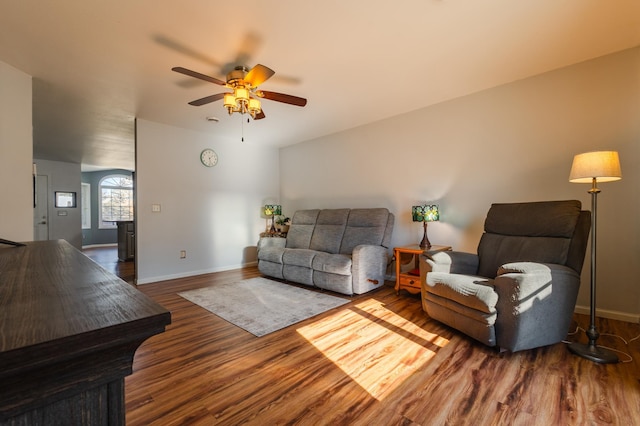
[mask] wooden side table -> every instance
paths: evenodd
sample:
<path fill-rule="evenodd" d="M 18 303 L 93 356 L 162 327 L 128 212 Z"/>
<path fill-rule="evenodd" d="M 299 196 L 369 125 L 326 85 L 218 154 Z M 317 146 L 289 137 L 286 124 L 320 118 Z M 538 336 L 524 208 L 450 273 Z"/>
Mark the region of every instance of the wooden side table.
<path fill-rule="evenodd" d="M 426 249 L 422 248 L 417 244 L 415 245 L 403 246 L 394 248 L 394 257 L 396 264 L 396 279 L 395 290 L 397 295 L 402 288 L 412 294 L 418 294 L 421 292 L 420 273 L 401 273 L 401 254 L 413 254 L 414 268 L 413 272 L 419 268 L 419 255 L 423 253 Z M 427 251 L 446 251 L 451 250 L 451 246 L 433 245 Z"/>
<path fill-rule="evenodd" d="M 277 232 L 264 232 L 260 233 L 260 237 L 263 238 L 272 238 L 270 237 L 277 238 L 286 238 L 287 234 L 287 232 L 281 232 L 275 231 Z"/>

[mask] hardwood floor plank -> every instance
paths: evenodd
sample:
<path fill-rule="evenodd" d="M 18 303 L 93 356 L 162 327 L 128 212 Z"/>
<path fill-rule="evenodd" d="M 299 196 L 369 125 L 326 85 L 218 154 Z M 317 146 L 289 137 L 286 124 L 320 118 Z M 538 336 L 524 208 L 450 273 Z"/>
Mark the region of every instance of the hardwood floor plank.
<path fill-rule="evenodd" d="M 127 424 L 132 425 L 270 425 L 287 424 L 310 425 L 531 425 L 637 424 L 640 416 L 640 339 L 626 344 L 619 338 L 603 335 L 598 342 L 632 355 L 634 361 L 609 365 L 599 365 L 571 354 L 564 343 L 517 353 L 497 352 L 429 318 L 422 310 L 419 298 L 404 294 L 396 295 L 390 285 L 367 295 L 354 296 L 346 305 L 265 336 L 258 338 L 178 296 L 177 292 L 260 276 L 256 267 L 242 269 L 145 285 L 138 288 L 171 311 L 174 320 L 164 333 L 146 341 L 136 353 L 133 374 L 126 379 Z M 600 332 L 619 335 L 628 340 L 640 333 L 640 325 L 598 318 Z M 575 315 L 575 325 L 588 326 L 587 316 Z M 568 339 L 586 341 L 583 331 Z"/>

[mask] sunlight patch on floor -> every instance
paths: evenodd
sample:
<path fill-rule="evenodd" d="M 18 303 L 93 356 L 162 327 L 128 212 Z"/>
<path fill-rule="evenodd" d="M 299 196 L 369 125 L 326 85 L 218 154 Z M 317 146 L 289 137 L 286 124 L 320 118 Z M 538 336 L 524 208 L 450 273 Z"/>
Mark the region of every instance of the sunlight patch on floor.
<path fill-rule="evenodd" d="M 439 348 L 444 347 L 449 341 L 421 328 L 402 316 L 386 308 L 384 304 L 372 298 L 347 308 L 340 310 L 334 314 L 307 326 L 297 329 L 298 333 L 312 344 L 344 372 L 376 399 L 381 400 L 399 386 L 415 371 L 431 360 Z"/>

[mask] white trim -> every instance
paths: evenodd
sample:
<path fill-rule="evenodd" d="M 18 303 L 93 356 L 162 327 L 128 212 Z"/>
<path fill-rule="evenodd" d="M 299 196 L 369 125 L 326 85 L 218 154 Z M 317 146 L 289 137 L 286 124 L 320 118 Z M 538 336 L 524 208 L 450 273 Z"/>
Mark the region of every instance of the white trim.
<path fill-rule="evenodd" d="M 193 271 L 169 275 L 152 277 L 143 279 L 137 279 L 135 283 L 137 285 L 141 285 L 182 278 L 190 277 L 194 276 L 226 271 L 244 268 L 244 267 L 255 266 L 257 265 L 257 261 L 253 261 L 239 265 L 232 265 L 223 267 L 213 268 L 205 270 Z"/>
<path fill-rule="evenodd" d="M 81 182 L 81 212 L 82 228 L 83 230 L 92 228 L 91 217 L 91 184 L 85 182 Z"/>
<path fill-rule="evenodd" d="M 103 197 L 102 192 L 103 188 L 109 189 L 122 190 L 131 190 L 132 207 L 135 203 L 133 192 L 133 177 L 120 173 L 116 173 L 114 174 L 106 175 L 101 178 L 98 184 L 97 192 L 98 194 L 98 229 L 117 229 L 117 225 L 115 222 L 107 221 L 103 221 L 103 217 L 102 212 L 103 209 L 102 202 Z M 119 187 L 107 185 L 103 185 L 103 182 L 108 179 L 112 179 L 115 178 L 119 178 L 129 180 L 132 184 L 131 188 L 127 187 L 119 186 Z"/>
<path fill-rule="evenodd" d="M 106 243 L 104 244 L 96 244 L 84 245 L 83 244 L 82 249 L 93 248 L 115 247 L 117 247 L 117 243 Z"/>
<path fill-rule="evenodd" d="M 640 314 L 635 314 L 617 311 L 608 310 L 600 309 L 596 309 L 596 316 L 611 319 L 618 320 L 626 322 L 635 323 L 640 323 Z M 576 305 L 574 312 L 579 314 L 590 315 L 590 306 L 582 306 Z"/>

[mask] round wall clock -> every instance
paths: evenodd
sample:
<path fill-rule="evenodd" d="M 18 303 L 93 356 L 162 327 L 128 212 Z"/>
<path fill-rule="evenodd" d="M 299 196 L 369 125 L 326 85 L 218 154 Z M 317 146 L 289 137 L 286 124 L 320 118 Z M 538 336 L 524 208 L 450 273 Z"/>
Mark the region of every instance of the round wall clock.
<path fill-rule="evenodd" d="M 202 151 L 200 155 L 200 159 L 203 165 L 207 166 L 208 167 L 212 167 L 216 165 L 218 161 L 218 157 L 216 153 L 213 149 L 207 148 Z"/>

